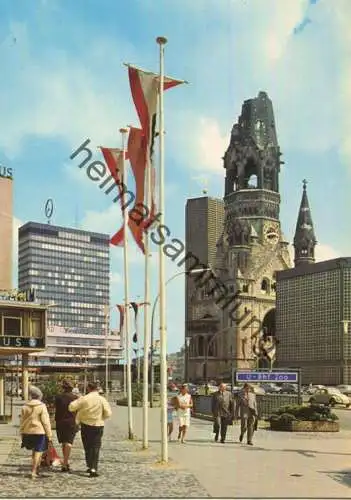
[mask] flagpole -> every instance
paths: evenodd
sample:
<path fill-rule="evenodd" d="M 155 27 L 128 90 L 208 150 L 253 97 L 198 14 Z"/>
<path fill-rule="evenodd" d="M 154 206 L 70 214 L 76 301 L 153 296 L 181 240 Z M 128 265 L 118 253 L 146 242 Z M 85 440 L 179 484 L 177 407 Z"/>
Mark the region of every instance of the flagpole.
<path fill-rule="evenodd" d="M 123 206 L 122 204 L 123 214 L 124 240 L 124 293 L 125 321 L 125 334 L 127 358 L 127 392 L 128 414 L 128 439 L 132 440 L 134 437 L 133 433 L 132 410 L 132 400 L 131 377 L 131 341 L 129 323 L 129 284 L 128 261 L 128 221 L 129 215 L 125 200 L 125 189 L 123 189 Z M 125 154 L 126 144 L 125 137 L 129 130 L 122 128 L 120 131 L 122 138 L 122 181 L 125 186 L 127 186 L 127 171 L 125 163 Z"/>
<path fill-rule="evenodd" d="M 160 377 L 161 386 L 160 390 L 161 420 L 161 462 L 168 463 L 168 446 L 167 423 L 167 343 L 166 320 L 166 298 L 165 275 L 165 258 L 162 245 L 159 248 L 159 310 L 160 332 Z M 166 37 L 158 37 L 156 40 L 159 46 L 160 64 L 159 110 L 159 196 L 160 226 L 163 226 L 165 221 L 164 186 L 165 182 L 164 175 L 164 101 L 164 47 L 167 42 Z"/>
<path fill-rule="evenodd" d="M 148 397 L 148 389 L 149 381 L 148 372 L 149 366 L 150 332 L 149 310 L 150 304 L 150 287 L 149 264 L 150 260 L 149 251 L 149 231 L 147 230 L 144 234 L 145 262 L 144 301 L 145 302 L 144 309 L 144 345 L 143 368 L 143 449 L 148 449 L 148 408 L 149 404 Z M 151 206 L 151 163 L 149 151 L 148 150 L 146 168 L 146 205 L 150 210 Z"/>

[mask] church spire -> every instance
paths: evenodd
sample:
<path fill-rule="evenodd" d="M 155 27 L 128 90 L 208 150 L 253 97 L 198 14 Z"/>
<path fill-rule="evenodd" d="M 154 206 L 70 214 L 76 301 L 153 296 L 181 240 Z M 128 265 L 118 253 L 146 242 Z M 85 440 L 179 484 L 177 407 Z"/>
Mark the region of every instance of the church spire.
<path fill-rule="evenodd" d="M 315 247 L 317 243 L 314 231 L 311 213 L 307 195 L 307 182 L 304 178 L 303 183 L 303 192 L 299 212 L 294 238 L 295 258 L 295 267 L 302 264 L 310 264 L 315 262 Z"/>

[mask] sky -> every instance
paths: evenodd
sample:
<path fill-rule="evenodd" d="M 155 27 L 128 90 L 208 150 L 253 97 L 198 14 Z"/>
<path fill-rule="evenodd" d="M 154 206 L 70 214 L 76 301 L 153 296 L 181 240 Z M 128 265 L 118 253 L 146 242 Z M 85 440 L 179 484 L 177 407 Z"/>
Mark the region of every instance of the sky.
<path fill-rule="evenodd" d="M 302 179 L 308 179 L 308 193 L 318 244 L 316 251 L 317 261 L 351 254 L 351 245 L 347 229 L 350 208 L 351 122 L 351 34 L 348 24 L 351 14 L 351 2 L 347 0 L 142 0 L 123 2 L 108 0 L 1 0 L 0 5 L 0 56 L 3 70 L 0 81 L 0 163 L 14 169 L 14 286 L 17 281 L 17 228 L 28 220 L 46 222 L 44 207 L 48 197 L 54 200 L 53 224 L 113 234 L 120 228 L 120 209 L 68 157 L 88 138 L 96 159 L 101 159 L 97 146 L 117 147 L 121 145 L 119 129 L 130 124 L 139 126 L 130 91 L 125 62 L 158 72 L 158 47 L 154 39 L 161 35 L 169 39 L 165 51 L 165 70 L 168 75 L 190 82 L 165 92 L 165 140 L 166 198 L 165 220 L 173 236 L 185 241 L 185 205 L 187 198 L 201 196 L 204 187 L 210 196 L 222 197 L 224 189 L 223 155 L 228 146 L 231 129 L 240 114 L 243 100 L 257 96 L 260 90 L 266 91 L 273 102 L 278 138 L 285 163 L 280 174 L 282 230 L 292 242 L 302 191 Z M 168 352 L 174 352 L 184 344 L 184 276 L 180 276 L 167 287 L 167 314 Z M 142 300 L 144 290 L 143 257 L 130 239 L 130 299 Z M 111 247 L 111 305 L 123 301 L 123 254 L 122 249 Z M 157 247 L 152 249 L 152 298 L 157 294 Z M 168 260 L 166 264 L 167 278 L 183 269 Z"/>

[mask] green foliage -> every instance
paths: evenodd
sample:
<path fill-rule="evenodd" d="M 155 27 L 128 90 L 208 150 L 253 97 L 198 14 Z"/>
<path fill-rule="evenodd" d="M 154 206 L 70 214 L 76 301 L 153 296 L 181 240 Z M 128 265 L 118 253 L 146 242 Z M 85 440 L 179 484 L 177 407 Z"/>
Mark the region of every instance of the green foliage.
<path fill-rule="evenodd" d="M 75 380 L 74 375 L 66 374 L 59 374 L 51 376 L 48 380 L 41 382 L 38 386 L 43 393 L 43 400 L 46 404 L 51 405 L 55 404 L 55 399 L 58 394 L 62 393 L 62 384 L 63 380 L 70 381 L 74 386 Z"/>
<path fill-rule="evenodd" d="M 143 388 L 141 384 L 134 383 L 133 385 L 132 383 L 132 406 L 137 406 L 137 404 L 142 402 L 143 398 Z M 127 405 L 127 398 L 123 398 L 117 401 L 121 405 Z"/>
<path fill-rule="evenodd" d="M 306 406 L 302 405 L 294 405 L 286 406 L 282 407 L 275 411 L 273 413 L 269 418 L 270 421 L 275 421 L 286 422 L 294 420 L 303 421 L 334 421 L 338 420 L 337 415 L 331 411 L 331 410 L 328 406 L 320 405 L 313 405 Z"/>

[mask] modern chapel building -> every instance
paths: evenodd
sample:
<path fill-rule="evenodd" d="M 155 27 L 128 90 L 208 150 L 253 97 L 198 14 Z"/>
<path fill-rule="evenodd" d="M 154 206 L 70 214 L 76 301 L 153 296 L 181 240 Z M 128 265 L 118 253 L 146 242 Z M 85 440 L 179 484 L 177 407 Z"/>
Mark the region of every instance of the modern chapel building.
<path fill-rule="evenodd" d="M 351 383 L 351 258 L 340 258 L 316 263 L 314 254 L 316 241 L 306 188 L 305 182 L 294 241 L 295 253 L 295 268 L 277 272 L 276 299 L 276 325 L 279 342 L 277 353 L 277 366 L 283 368 L 301 368 L 302 384 L 317 384 L 334 385 Z"/>

